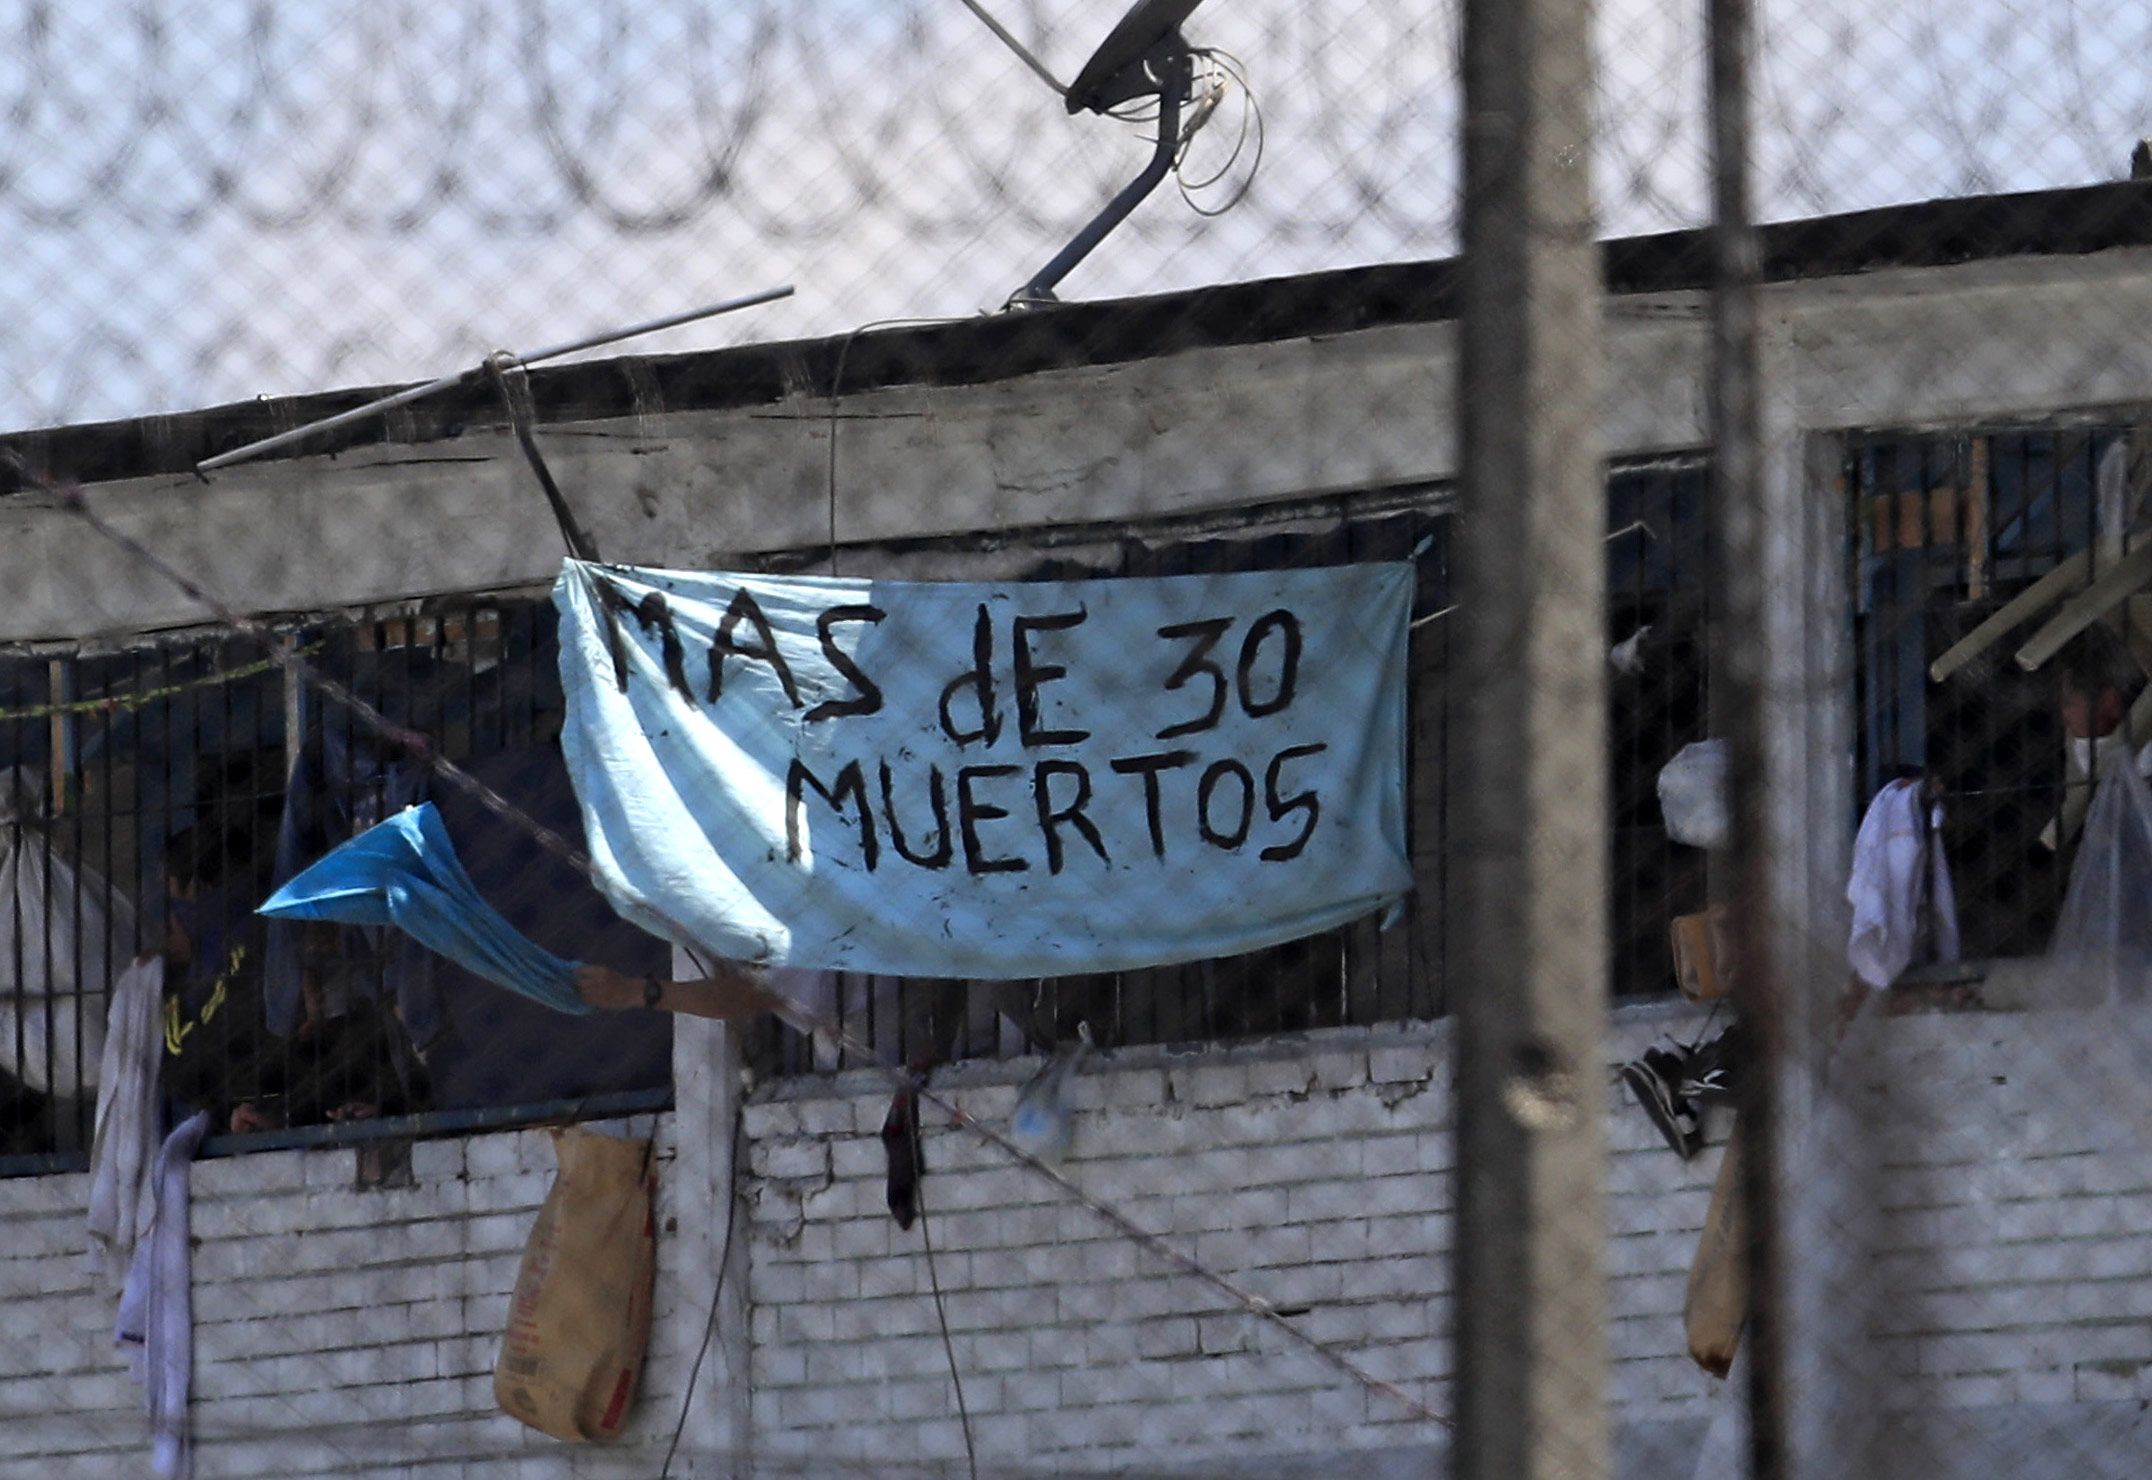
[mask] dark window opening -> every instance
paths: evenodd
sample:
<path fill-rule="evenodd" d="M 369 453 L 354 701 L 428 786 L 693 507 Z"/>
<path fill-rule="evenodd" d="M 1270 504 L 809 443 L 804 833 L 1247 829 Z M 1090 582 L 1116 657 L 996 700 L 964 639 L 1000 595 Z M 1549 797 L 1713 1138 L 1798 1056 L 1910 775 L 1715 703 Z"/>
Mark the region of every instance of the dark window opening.
<path fill-rule="evenodd" d="M 1410 654 L 1408 845 L 1419 886 L 1387 928 L 1376 919 L 1246 956 L 1098 976 L 977 985 L 850 976 L 821 981 L 816 1006 L 890 1062 L 1020 1054 L 1072 1035 L 1081 1020 L 1103 1045 L 1218 1041 L 1301 1029 L 1432 1018 L 1441 1015 L 1445 676 L 1450 642 L 1447 490 L 1422 488 L 1321 499 L 1142 525 L 1005 532 L 862 552 L 854 566 L 902 576 L 1034 579 L 1278 568 L 1379 559 L 1412 561 L 1418 573 Z M 258 900 L 292 860 L 305 861 L 416 795 L 396 742 L 285 678 L 245 641 L 196 636 L 116 652 L 0 655 L 0 759 L 54 787 L 56 800 L 17 826 L 31 842 L 83 865 L 81 894 L 134 901 L 115 962 L 161 944 L 173 860 L 211 858 L 220 893 Z M 1655 791 L 1659 767 L 1705 730 L 1703 467 L 1692 460 L 1614 470 L 1607 505 L 1612 977 L 1617 996 L 1669 991 L 1668 920 L 1703 905 L 1703 854 L 1666 839 Z M 398 1106 L 448 1129 L 514 1108 L 608 1104 L 669 1085 L 669 1018 L 645 1013 L 564 1020 L 460 974 L 383 932 L 342 930 L 265 939 L 264 1014 L 284 1036 L 310 1017 L 372 1003 L 396 1052 Z M 398 726 L 491 782 L 545 823 L 573 834 L 575 813 L 555 739 L 561 711 L 551 606 L 544 601 L 463 598 L 390 614 L 296 623 L 289 638 Z M 552 869 L 517 830 L 440 785 L 430 789 L 482 891 L 541 945 L 634 972 L 666 970 L 664 947 L 617 920 L 572 869 Z M 18 1013 L 0 1047 L 6 1152 L 79 1154 L 87 1144 L 90 1104 L 9 1069 L 93 1047 L 92 1037 L 41 1050 L 20 1029 L 42 1006 Z M 752 1058 L 764 1073 L 806 1073 L 851 1062 L 834 1048 L 770 1023 L 753 1034 Z M 81 988 L 51 1010 L 102 1023 L 108 983 L 80 968 Z M 295 1007 L 288 979 L 296 956 L 308 982 Z M 293 764 L 306 804 L 293 820 Z"/>
<path fill-rule="evenodd" d="M 163 1059 L 165 1090 L 179 1104 L 212 1109 L 221 1133 L 242 1104 L 279 1145 L 363 1115 L 493 1124 L 515 1108 L 642 1101 L 670 1086 L 670 1018 L 642 1011 L 590 1019 L 561 1017 L 470 977 L 388 931 L 265 923 L 251 912 L 276 882 L 404 803 L 433 800 L 479 889 L 517 926 L 556 953 L 637 972 L 667 970 L 668 948 L 614 916 L 584 878 L 415 762 L 414 745 L 462 764 L 538 820 L 575 839 L 580 825 L 556 738 L 561 714 L 553 609 L 545 600 L 459 598 L 394 612 L 293 623 L 287 641 L 385 715 L 400 734 L 383 737 L 341 705 L 287 679 L 250 640 L 179 635 L 119 650 L 0 654 L 0 775 L 11 778 L 3 837 L 14 886 L 0 901 L 0 1157 L 33 1158 L 18 1170 L 79 1164 L 89 1144 L 111 984 L 139 952 L 167 955 L 165 1032 L 182 1050 Z"/>

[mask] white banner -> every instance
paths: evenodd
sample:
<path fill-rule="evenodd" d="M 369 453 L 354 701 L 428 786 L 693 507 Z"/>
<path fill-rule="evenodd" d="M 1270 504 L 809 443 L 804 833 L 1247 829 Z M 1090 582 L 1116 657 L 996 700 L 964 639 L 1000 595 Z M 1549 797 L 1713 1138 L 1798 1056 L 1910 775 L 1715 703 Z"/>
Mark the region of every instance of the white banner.
<path fill-rule="evenodd" d="M 921 976 L 1015 978 L 1109 971 L 1241 953 L 1336 926 L 1395 900 L 1411 886 L 1404 839 L 1406 656 L 1413 571 L 1405 564 L 1044 583 L 922 583 L 668 571 L 569 562 L 555 589 L 568 716 L 563 741 L 593 856 L 615 908 L 658 934 L 770 965 Z"/>

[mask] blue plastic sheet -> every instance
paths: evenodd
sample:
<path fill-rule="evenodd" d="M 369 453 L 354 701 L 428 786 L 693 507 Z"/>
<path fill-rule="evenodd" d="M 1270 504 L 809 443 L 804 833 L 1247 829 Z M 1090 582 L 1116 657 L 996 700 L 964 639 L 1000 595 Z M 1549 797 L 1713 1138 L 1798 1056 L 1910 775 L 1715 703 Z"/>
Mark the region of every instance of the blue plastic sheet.
<path fill-rule="evenodd" d="M 560 1012 L 584 1015 L 592 1010 L 576 993 L 572 979 L 576 964 L 544 950 L 514 928 L 480 896 L 466 874 L 434 806 L 428 803 L 402 811 L 338 847 L 277 890 L 258 910 L 264 916 L 368 926 L 392 925 L 473 973 Z"/>
<path fill-rule="evenodd" d="M 1405 676 L 1413 568 L 1399 563 L 1149 578 L 992 583 L 870 581 L 658 570 L 568 562 L 555 589 L 567 720 L 562 739 L 602 890 L 622 916 L 678 943 L 765 965 L 907 976 L 1006 979 L 1120 970 L 1248 952 L 1383 911 L 1412 887 L 1404 827 Z"/>

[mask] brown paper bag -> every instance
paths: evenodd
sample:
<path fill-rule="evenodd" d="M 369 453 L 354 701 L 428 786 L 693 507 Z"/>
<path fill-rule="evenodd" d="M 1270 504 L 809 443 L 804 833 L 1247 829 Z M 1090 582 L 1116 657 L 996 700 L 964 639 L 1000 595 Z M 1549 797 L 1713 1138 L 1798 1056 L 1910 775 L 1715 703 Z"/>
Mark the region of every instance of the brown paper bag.
<path fill-rule="evenodd" d="M 1740 1141 L 1738 1127 L 1725 1149 L 1687 1282 L 1685 1305 L 1685 1325 L 1690 1356 L 1707 1372 L 1724 1379 L 1736 1355 L 1747 1306 L 1746 1265 L 1746 1232 L 1740 1169 Z"/>
<path fill-rule="evenodd" d="M 1726 909 L 1715 906 L 1705 912 L 1674 917 L 1670 927 L 1674 974 L 1679 991 L 1692 1000 L 1714 1000 L 1731 995 L 1734 965 Z"/>
<path fill-rule="evenodd" d="M 553 1133 L 559 1170 L 526 1244 L 495 1373 L 495 1397 L 503 1411 L 543 1433 L 569 1441 L 617 1439 L 626 1421 L 648 1339 L 654 1279 L 654 1173 L 648 1140 L 626 1140 L 571 1128 Z"/>

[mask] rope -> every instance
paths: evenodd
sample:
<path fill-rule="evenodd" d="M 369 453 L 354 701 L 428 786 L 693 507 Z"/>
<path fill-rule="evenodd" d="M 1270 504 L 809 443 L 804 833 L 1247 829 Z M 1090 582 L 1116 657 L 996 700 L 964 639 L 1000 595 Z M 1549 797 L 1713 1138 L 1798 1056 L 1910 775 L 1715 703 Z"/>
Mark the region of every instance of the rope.
<path fill-rule="evenodd" d="M 745 1212 L 735 1191 L 744 1147 L 743 1120 L 736 1112 L 734 1119 L 731 1162 L 728 1181 L 728 1217 L 718 1257 L 716 1275 L 702 1336 L 686 1382 L 677 1419 L 657 1480 L 669 1480 L 674 1460 L 677 1455 L 701 1369 L 716 1331 L 719 1310 L 736 1229 Z"/>
<path fill-rule="evenodd" d="M 57 717 L 71 715 L 129 712 L 161 699 L 168 698 L 197 689 L 216 686 L 262 675 L 283 666 L 278 660 L 271 659 L 215 672 L 204 676 L 147 689 L 84 699 L 0 710 L 0 722 Z M 321 645 L 317 643 L 301 648 L 302 653 L 318 651 Z"/>
<path fill-rule="evenodd" d="M 971 1423 L 947 1317 L 931 1234 L 924 1190 L 925 1181 L 919 1117 L 914 1113 L 909 1120 L 916 1177 L 914 1195 L 936 1314 L 958 1410 L 965 1446 L 970 1480 L 978 1480 L 978 1466 Z"/>

